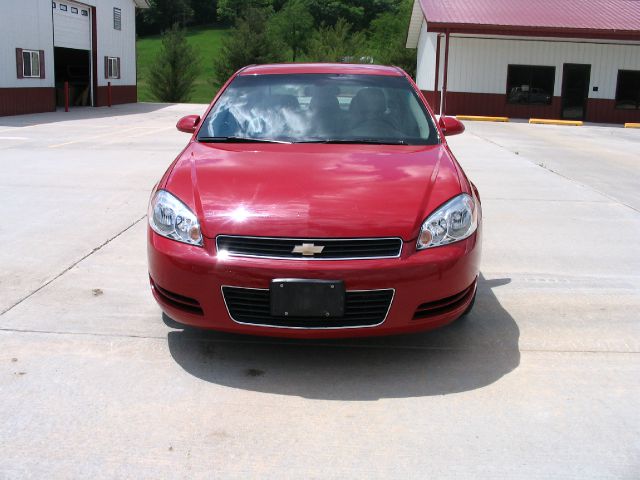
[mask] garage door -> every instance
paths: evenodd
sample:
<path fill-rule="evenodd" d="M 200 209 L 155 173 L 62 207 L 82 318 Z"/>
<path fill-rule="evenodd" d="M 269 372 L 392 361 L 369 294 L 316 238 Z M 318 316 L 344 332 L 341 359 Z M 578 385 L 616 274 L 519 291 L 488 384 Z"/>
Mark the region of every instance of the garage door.
<path fill-rule="evenodd" d="M 79 3 L 64 1 L 52 1 L 53 8 L 54 30 L 54 46 L 68 48 L 87 50 L 91 50 L 91 30 L 90 11 L 88 7 Z"/>

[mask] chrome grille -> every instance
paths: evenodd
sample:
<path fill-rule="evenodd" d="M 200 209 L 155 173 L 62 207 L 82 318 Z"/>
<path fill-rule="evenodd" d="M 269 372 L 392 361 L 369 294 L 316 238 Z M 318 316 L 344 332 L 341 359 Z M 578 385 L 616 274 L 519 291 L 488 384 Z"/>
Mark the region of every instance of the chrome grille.
<path fill-rule="evenodd" d="M 396 258 L 400 256 L 403 241 L 399 238 L 324 239 L 285 238 L 269 237 L 255 237 L 219 235 L 216 239 L 217 251 L 227 251 L 230 255 L 242 256 L 307 260 L 352 259 Z M 315 253 L 306 255 L 300 252 L 294 252 L 294 249 L 305 246 L 313 245 L 310 249 L 316 249 Z M 322 251 L 318 252 L 320 246 Z"/>

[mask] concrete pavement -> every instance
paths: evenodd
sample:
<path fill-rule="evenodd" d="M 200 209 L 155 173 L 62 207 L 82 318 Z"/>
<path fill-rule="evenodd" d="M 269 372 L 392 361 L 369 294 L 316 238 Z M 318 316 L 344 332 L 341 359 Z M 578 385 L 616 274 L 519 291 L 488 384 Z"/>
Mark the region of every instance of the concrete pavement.
<path fill-rule="evenodd" d="M 563 127 L 468 124 L 466 134 L 451 138 L 451 147 L 481 192 L 485 224 L 482 275 L 476 307 L 466 320 L 434 333 L 379 339 L 312 342 L 266 339 L 184 331 L 164 322 L 148 290 L 145 250 L 145 214 L 149 191 L 188 137 L 172 128 L 179 115 L 203 112 L 204 105 L 142 105 L 0 119 L 0 197 L 6 213 L 0 232 L 0 414 L 0 478 L 210 478 L 515 478 L 636 479 L 640 474 L 640 269 L 640 214 L 635 206 L 640 196 L 632 187 L 640 176 L 640 130 L 622 134 L 610 127 Z M 607 138 L 607 155 L 583 149 L 586 139 Z M 593 171 L 587 178 L 576 166 L 582 157 Z M 607 190 L 617 177 L 628 182 L 619 191 Z"/>

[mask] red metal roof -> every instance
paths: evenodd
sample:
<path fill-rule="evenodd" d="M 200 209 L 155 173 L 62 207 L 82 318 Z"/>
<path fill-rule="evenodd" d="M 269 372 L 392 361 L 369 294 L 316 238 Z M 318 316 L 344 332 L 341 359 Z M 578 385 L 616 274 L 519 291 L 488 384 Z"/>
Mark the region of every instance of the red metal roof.
<path fill-rule="evenodd" d="M 640 0 L 418 0 L 431 31 L 443 31 L 447 29 L 461 33 L 465 31 L 472 33 L 490 32 L 494 33 L 507 32 L 512 35 L 521 32 L 528 35 L 535 31 L 539 34 L 548 33 L 552 35 L 573 36 L 584 34 L 594 37 L 640 39 Z"/>
<path fill-rule="evenodd" d="M 249 66 L 240 72 L 240 75 L 265 74 L 305 74 L 315 73 L 338 74 L 359 74 L 376 75 L 399 76 L 403 75 L 401 71 L 394 67 L 383 66 L 379 65 L 361 64 L 323 63 L 284 63 L 282 64 L 269 64 Z"/>

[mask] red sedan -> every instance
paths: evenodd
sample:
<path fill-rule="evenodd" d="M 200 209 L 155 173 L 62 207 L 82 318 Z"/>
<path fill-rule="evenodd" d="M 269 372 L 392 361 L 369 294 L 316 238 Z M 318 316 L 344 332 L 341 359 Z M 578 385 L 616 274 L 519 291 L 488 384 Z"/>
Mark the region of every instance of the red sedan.
<path fill-rule="evenodd" d="M 189 116 L 179 120 L 177 127 L 193 136 L 153 190 L 149 207 L 148 254 L 151 289 L 162 310 L 177 322 L 195 327 L 247 334 L 314 338 L 397 334 L 435 328 L 454 321 L 470 309 L 475 299 L 481 248 L 481 212 L 479 194 L 454 157 L 443 137 L 463 132 L 464 128 L 455 118 L 443 117 L 438 122 L 411 78 L 398 68 L 368 65 L 322 64 L 255 65 L 238 71 L 222 88 L 203 117 Z"/>

